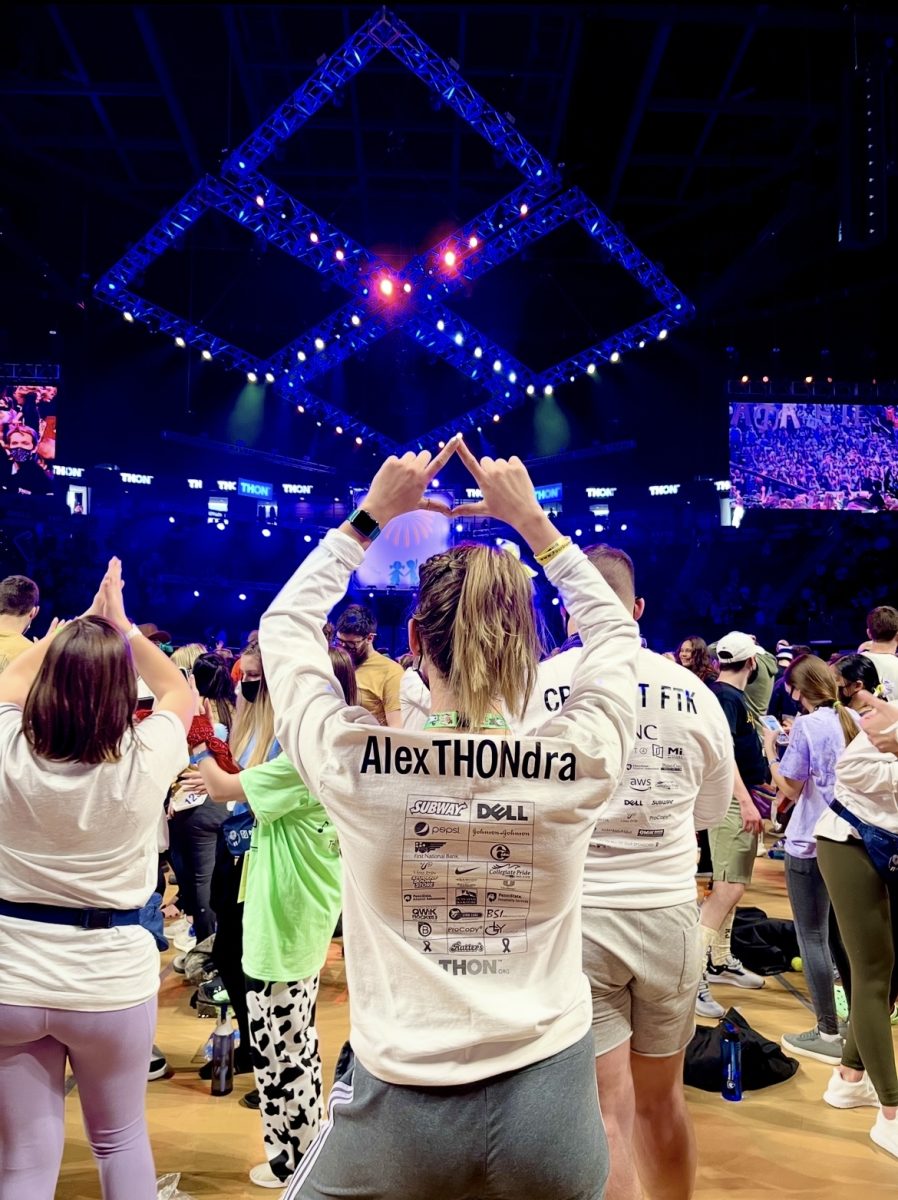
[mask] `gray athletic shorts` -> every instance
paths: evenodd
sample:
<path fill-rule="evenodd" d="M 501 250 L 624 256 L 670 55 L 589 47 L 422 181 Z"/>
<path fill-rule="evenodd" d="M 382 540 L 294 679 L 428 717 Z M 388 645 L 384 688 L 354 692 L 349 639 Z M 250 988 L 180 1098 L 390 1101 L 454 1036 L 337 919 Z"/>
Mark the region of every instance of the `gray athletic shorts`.
<path fill-rule="evenodd" d="M 608 1172 L 608 1150 L 597 1099 L 592 1037 L 590 1032 L 573 1046 L 531 1066 L 471 1084 L 448 1087 L 412 1087 L 386 1083 L 372 1076 L 357 1060 L 331 1089 L 328 1117 L 291 1180 L 283 1200 L 327 1200 L 356 1197 L 375 1200 L 601 1200 Z"/>
<path fill-rule="evenodd" d="M 592 989 L 594 1046 L 596 1056 L 607 1053 L 630 1039 L 633 1052 L 652 1057 L 666 1057 L 684 1050 L 694 1034 L 695 998 L 702 971 L 701 939 L 697 903 L 691 902 L 666 908 L 645 910 L 582 908 L 584 968 Z"/>

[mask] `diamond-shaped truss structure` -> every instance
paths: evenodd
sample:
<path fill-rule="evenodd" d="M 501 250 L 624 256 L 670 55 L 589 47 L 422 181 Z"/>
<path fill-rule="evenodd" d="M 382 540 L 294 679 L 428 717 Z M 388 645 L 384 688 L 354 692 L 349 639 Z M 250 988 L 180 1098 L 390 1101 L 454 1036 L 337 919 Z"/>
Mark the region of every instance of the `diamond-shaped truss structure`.
<path fill-rule="evenodd" d="M 695 309 L 674 284 L 576 187 L 566 188 L 559 172 L 515 129 L 512 119 L 497 112 L 401 20 L 385 9 L 373 17 L 335 53 L 223 163 L 219 176 L 205 175 L 96 285 L 95 294 L 133 319 L 176 338 L 213 359 L 267 381 L 294 404 L 390 452 L 406 448 L 315 394 L 314 380 L 396 328 L 432 356 L 448 362 L 484 391 L 484 403 L 414 441 L 415 449 L 520 406 L 534 394 L 546 394 L 572 374 L 593 373 L 600 364 L 658 337 L 689 319 Z M 262 172 L 266 160 L 382 50 L 392 54 L 522 175 L 522 183 L 510 194 L 397 271 L 273 182 Z M 576 222 L 656 300 L 656 313 L 539 373 L 533 371 L 446 306 L 447 299 L 486 272 L 568 222 Z M 217 211 L 340 286 L 351 298 L 317 326 L 306 329 L 268 360 L 260 358 L 138 295 L 137 283 L 152 261 L 179 243 L 189 229 L 209 211 Z"/>

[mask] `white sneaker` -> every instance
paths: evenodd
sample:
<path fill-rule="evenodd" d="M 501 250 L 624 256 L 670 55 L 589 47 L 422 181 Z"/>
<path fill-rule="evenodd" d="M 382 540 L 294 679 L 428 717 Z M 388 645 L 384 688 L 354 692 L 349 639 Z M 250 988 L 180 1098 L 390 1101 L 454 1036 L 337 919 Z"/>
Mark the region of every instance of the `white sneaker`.
<path fill-rule="evenodd" d="M 874 1143 L 898 1158 L 898 1117 L 891 1120 L 886 1119 L 880 1109 L 875 1123 L 870 1132 L 870 1136 Z"/>
<path fill-rule="evenodd" d="M 716 965 L 709 961 L 706 968 L 706 976 L 710 982 L 728 983 L 746 989 L 758 989 L 765 986 L 764 978 L 747 970 L 740 961 L 731 954 L 724 964 Z"/>
<path fill-rule="evenodd" d="M 271 1168 L 267 1161 L 251 1169 L 249 1173 L 249 1177 L 252 1183 L 263 1188 L 276 1189 L 282 1190 L 286 1188 L 290 1180 L 282 1180 L 275 1175 Z"/>
<path fill-rule="evenodd" d="M 165 936 L 172 940 L 187 931 L 190 923 L 188 922 L 187 917 L 182 915 L 165 924 L 164 928 Z"/>
<path fill-rule="evenodd" d="M 703 977 L 698 989 L 695 1005 L 695 1011 L 697 1015 L 714 1019 L 721 1019 L 725 1014 L 726 1010 L 712 998 L 707 980 Z"/>
<path fill-rule="evenodd" d="M 197 943 L 193 925 L 190 925 L 187 929 L 180 932 L 171 939 L 176 950 L 182 953 L 187 953 L 194 948 Z"/>
<path fill-rule="evenodd" d="M 835 1108 L 846 1109 L 866 1106 L 879 1107 L 879 1100 L 866 1072 L 860 1081 L 855 1083 L 844 1080 L 841 1075 L 839 1069 L 834 1069 L 829 1083 L 823 1095 L 824 1102 Z"/>

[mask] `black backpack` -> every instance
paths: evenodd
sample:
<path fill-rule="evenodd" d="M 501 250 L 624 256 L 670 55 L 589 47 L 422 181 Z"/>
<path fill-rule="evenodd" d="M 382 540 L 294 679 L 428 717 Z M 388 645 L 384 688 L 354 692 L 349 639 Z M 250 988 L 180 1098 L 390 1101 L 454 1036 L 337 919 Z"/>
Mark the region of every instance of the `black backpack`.
<path fill-rule="evenodd" d="M 737 1030 L 741 1047 L 742 1089 L 747 1092 L 759 1090 L 787 1080 L 795 1074 L 799 1065 L 798 1061 L 785 1055 L 780 1047 L 753 1029 L 739 1011 L 731 1007 L 717 1026 L 699 1026 L 686 1051 L 684 1069 L 684 1083 L 709 1092 L 720 1092 L 722 1080 L 721 1047 L 724 1020 L 730 1022 Z"/>
<path fill-rule="evenodd" d="M 801 955 L 792 921 L 769 918 L 763 910 L 753 907 L 740 907 L 736 911 L 732 934 L 732 952 L 751 971 L 761 975 L 777 974 L 791 969 L 792 959 Z"/>

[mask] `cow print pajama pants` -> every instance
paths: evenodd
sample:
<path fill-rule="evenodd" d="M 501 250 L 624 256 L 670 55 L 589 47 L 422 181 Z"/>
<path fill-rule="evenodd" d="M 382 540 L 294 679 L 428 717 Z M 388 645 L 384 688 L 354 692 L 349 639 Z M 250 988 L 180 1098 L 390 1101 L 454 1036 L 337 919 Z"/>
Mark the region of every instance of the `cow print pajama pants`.
<path fill-rule="evenodd" d="M 317 1134 L 322 1117 L 322 1069 L 314 1020 L 319 981 L 316 977 L 289 983 L 265 983 L 247 979 L 247 998 L 255 1082 L 260 1094 L 260 1108 L 266 1154 L 273 1173 L 287 1182 Z"/>

